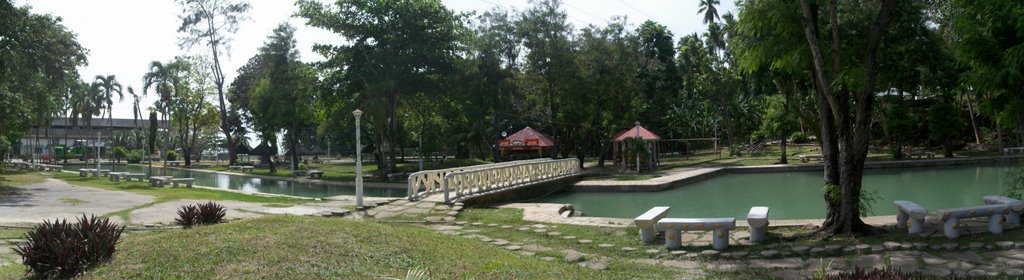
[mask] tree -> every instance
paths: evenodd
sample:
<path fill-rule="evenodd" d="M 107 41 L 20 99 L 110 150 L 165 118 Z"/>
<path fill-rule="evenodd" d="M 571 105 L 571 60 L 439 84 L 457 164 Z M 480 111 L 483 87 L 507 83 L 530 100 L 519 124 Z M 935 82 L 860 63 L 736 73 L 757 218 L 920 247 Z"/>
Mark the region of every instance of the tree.
<path fill-rule="evenodd" d="M 789 136 L 789 132 L 793 130 L 796 125 L 796 120 L 786 113 L 788 111 L 785 97 L 780 94 L 766 97 L 767 103 L 761 116 L 761 121 L 759 129 L 757 133 L 767 139 L 779 139 L 781 143 L 779 164 L 788 164 L 786 148 L 786 141 Z"/>
<path fill-rule="evenodd" d="M 314 117 L 313 111 L 305 108 L 315 100 L 314 91 L 311 86 L 316 83 L 315 75 L 310 67 L 299 61 L 299 56 L 294 37 L 295 28 L 286 23 L 282 23 L 276 28 L 261 48 L 258 54 L 265 63 L 253 87 L 250 103 L 253 122 L 257 130 L 267 132 L 284 129 L 288 131 L 285 138 L 288 144 L 288 149 L 291 153 L 291 167 L 292 171 L 298 170 L 298 149 L 299 139 L 306 135 Z M 279 102 L 287 99 L 291 102 Z"/>
<path fill-rule="evenodd" d="M 891 96 L 887 99 L 883 99 L 882 105 L 886 108 L 884 117 L 882 121 L 883 129 L 895 140 L 895 145 L 893 158 L 898 160 L 904 158 L 903 147 L 906 134 L 912 130 L 916 122 L 905 99 L 901 96 Z"/>
<path fill-rule="evenodd" d="M 157 129 L 158 125 L 157 118 L 157 114 L 155 110 L 151 110 L 149 114 L 149 124 L 147 136 L 147 154 L 149 169 L 149 175 L 153 175 L 152 170 L 152 155 L 154 154 L 156 146 L 155 144 L 157 135 Z"/>
<path fill-rule="evenodd" d="M 378 154 L 383 152 L 382 146 L 389 150 L 386 161 L 379 161 L 379 170 L 385 174 L 393 171 L 396 163 L 395 152 L 398 129 L 398 111 L 404 97 L 418 93 L 435 94 L 440 91 L 436 79 L 451 69 L 455 54 L 459 47 L 457 43 L 464 28 L 462 24 L 463 17 L 446 8 L 439 1 L 425 0 L 401 1 L 339 0 L 331 7 L 316 1 L 297 1 L 299 8 L 298 16 L 306 18 L 310 26 L 327 29 L 349 39 L 346 45 L 315 44 L 314 49 L 326 56 L 327 60 L 320 64 L 321 70 L 341 75 L 329 79 L 330 87 L 343 88 L 353 96 L 351 106 L 332 106 L 331 111 L 347 114 L 357 107 L 363 107 L 364 116 L 375 129 Z"/>
<path fill-rule="evenodd" d="M 872 105 L 876 94 L 878 51 L 890 25 L 902 11 L 898 9 L 897 0 L 884 0 L 880 3 L 847 3 L 841 7 L 837 0 L 827 1 L 827 12 L 821 14 L 818 2 L 812 4 L 810 0 L 800 0 L 802 28 L 811 52 L 813 75 L 821 116 L 821 134 L 822 150 L 825 157 L 825 175 L 827 215 L 820 231 L 826 234 L 853 233 L 869 232 L 871 228 L 860 219 L 861 182 L 870 134 Z M 864 39 L 853 36 L 844 37 L 840 32 L 839 13 L 840 8 L 847 14 L 876 14 L 869 24 L 854 26 L 857 22 L 849 22 L 842 28 L 860 28 L 868 30 Z M 822 39 L 826 35 L 831 35 L 831 63 L 827 63 L 825 54 L 822 50 Z M 817 16 L 824 14 L 832 30 L 823 31 L 819 28 L 822 23 Z M 842 54 L 843 49 L 859 51 L 859 60 Z M 858 75 L 850 77 L 851 71 L 857 71 Z"/>
<path fill-rule="evenodd" d="M 100 94 L 99 98 L 103 101 L 102 103 L 108 117 L 108 125 L 111 132 L 113 131 L 112 122 L 113 98 L 115 94 L 119 97 L 119 101 L 123 100 L 122 86 L 116 79 L 114 75 L 103 76 L 101 75 L 97 75 L 94 82 L 100 90 Z"/>
<path fill-rule="evenodd" d="M 719 5 L 720 1 L 718 0 L 700 0 L 698 14 L 703 13 L 704 15 L 703 22 L 706 24 L 712 23 L 718 19 L 719 17 L 717 10 L 716 5 Z"/>
<path fill-rule="evenodd" d="M 164 120 L 167 124 L 164 137 L 165 141 L 161 141 L 162 151 L 168 150 L 166 146 L 170 141 L 170 111 L 174 101 L 174 96 L 179 92 L 184 90 L 183 74 L 185 65 L 180 58 L 175 58 L 175 60 L 167 63 L 156 61 L 150 62 L 149 71 L 144 76 L 143 95 L 147 95 L 148 89 L 153 88 L 160 97 L 154 105 L 157 111 L 161 112 Z"/>
<path fill-rule="evenodd" d="M 213 62 L 209 64 L 218 96 L 220 115 L 220 127 L 228 145 L 229 158 L 230 164 L 235 164 L 237 160 L 234 147 L 235 143 L 228 120 L 224 94 L 225 75 L 222 70 L 220 55 L 229 48 L 230 39 L 229 35 L 237 32 L 240 22 L 246 20 L 251 7 L 248 2 L 238 2 L 227 0 L 177 0 L 182 7 L 184 13 L 178 17 L 183 21 L 177 32 L 185 34 L 179 40 L 179 45 L 184 48 L 190 48 L 198 44 L 204 44 L 210 48 L 210 54 Z"/>
<path fill-rule="evenodd" d="M 543 111 L 539 112 L 547 117 L 549 131 L 553 134 L 555 145 L 553 149 L 556 154 L 560 152 L 564 145 L 563 141 L 568 130 L 561 127 L 565 124 L 560 116 L 562 103 L 567 102 L 564 96 L 572 91 L 576 67 L 574 63 L 571 37 L 573 30 L 572 26 L 567 22 L 567 16 L 561 9 L 561 0 L 543 0 L 534 2 L 530 8 L 525 12 L 517 23 L 517 30 L 523 41 L 523 45 L 528 51 L 525 58 L 525 77 L 530 85 L 525 93 L 540 104 Z"/>
<path fill-rule="evenodd" d="M 137 130 L 139 127 L 139 121 L 144 120 L 144 116 L 142 114 L 140 104 L 141 99 L 140 95 L 135 93 L 134 89 L 130 85 L 127 89 L 128 93 L 132 96 L 133 100 L 132 105 L 133 103 L 133 122 Z"/>
<path fill-rule="evenodd" d="M 964 125 L 961 115 L 961 110 L 955 105 L 947 100 L 943 100 L 930 107 L 928 115 L 928 125 L 932 138 L 942 142 L 944 146 L 944 156 L 950 158 L 954 156 L 952 145 L 953 138 L 962 132 Z"/>
<path fill-rule="evenodd" d="M 202 64 L 206 61 L 198 58 L 192 57 L 179 60 L 184 71 L 183 84 L 188 85 L 175 92 L 170 108 L 171 114 L 171 121 L 176 125 L 177 139 L 181 148 L 184 161 L 186 166 L 191 165 L 193 156 L 201 151 L 196 150 L 197 141 L 206 128 L 216 125 L 216 109 L 207 101 L 207 97 L 211 95 L 214 86 L 211 80 L 210 74 L 205 70 L 210 66 Z"/>

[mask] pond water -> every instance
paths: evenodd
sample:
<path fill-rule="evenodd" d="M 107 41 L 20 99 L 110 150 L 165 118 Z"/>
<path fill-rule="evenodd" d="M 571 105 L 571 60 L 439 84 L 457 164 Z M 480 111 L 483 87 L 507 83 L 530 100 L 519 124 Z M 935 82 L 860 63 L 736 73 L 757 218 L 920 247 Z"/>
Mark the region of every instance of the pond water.
<path fill-rule="evenodd" d="M 753 206 L 770 206 L 770 219 L 824 219 L 825 207 L 822 192 L 822 171 L 809 172 L 796 172 L 728 174 L 685 186 L 659 192 L 625 193 L 560 192 L 538 202 L 571 204 L 588 216 L 634 218 L 654 206 L 672 206 L 670 217 L 734 217 L 745 220 L 748 209 Z M 983 204 L 982 197 L 986 195 L 1002 194 L 1005 188 L 1004 182 L 1013 165 L 976 165 L 968 166 L 868 169 L 863 179 L 863 190 L 877 192 L 879 199 L 872 204 L 873 215 L 896 215 L 893 200 L 911 200 L 930 210 Z"/>
<path fill-rule="evenodd" d="M 196 185 L 226 189 L 239 190 L 245 192 L 279 194 L 304 197 L 327 197 L 341 195 L 355 195 L 354 186 L 345 186 L 334 184 L 295 182 L 287 180 L 267 179 L 249 176 L 232 175 L 176 169 L 166 169 L 167 176 L 195 178 L 194 184 Z M 364 195 L 379 197 L 401 197 L 406 195 L 406 188 L 369 188 L 364 186 Z M 112 169 L 110 165 L 103 165 L 101 169 L 111 169 L 116 172 L 147 173 L 149 167 L 134 165 L 116 165 Z M 81 168 L 95 168 L 95 166 L 75 165 L 66 165 L 65 170 L 75 171 Z M 163 169 L 154 166 L 153 170 L 155 175 L 162 175 Z"/>

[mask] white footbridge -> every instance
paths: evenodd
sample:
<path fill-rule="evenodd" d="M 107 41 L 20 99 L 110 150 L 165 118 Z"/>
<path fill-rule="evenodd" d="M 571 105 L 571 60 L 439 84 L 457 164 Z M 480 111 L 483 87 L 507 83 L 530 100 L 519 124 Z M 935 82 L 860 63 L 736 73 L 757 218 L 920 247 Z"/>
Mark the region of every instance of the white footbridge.
<path fill-rule="evenodd" d="M 408 197 L 410 201 L 418 200 L 428 197 L 440 199 L 443 194 L 443 201 L 449 203 L 468 197 L 485 193 L 498 192 L 523 186 L 555 180 L 577 175 L 581 172 L 578 159 L 546 159 L 523 160 L 446 169 L 421 171 L 411 174 L 408 179 Z"/>

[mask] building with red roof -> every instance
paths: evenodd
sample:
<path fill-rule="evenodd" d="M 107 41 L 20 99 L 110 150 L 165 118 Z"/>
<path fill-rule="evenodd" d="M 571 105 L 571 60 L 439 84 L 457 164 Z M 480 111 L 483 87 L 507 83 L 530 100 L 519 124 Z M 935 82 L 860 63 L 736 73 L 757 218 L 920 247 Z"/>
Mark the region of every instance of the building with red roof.
<path fill-rule="evenodd" d="M 658 142 L 663 139 L 656 134 L 639 124 L 639 122 L 635 122 L 635 126 L 629 129 L 623 131 L 615 135 L 612 140 L 613 144 L 613 161 L 622 163 L 622 168 L 624 171 L 629 164 L 636 164 L 647 165 L 649 169 L 653 169 L 659 164 L 658 149 Z M 643 155 L 637 157 L 636 149 L 632 148 L 633 143 L 626 139 L 633 139 L 638 138 L 643 139 L 645 146 L 647 155 Z M 638 158 L 640 162 L 636 162 Z"/>
<path fill-rule="evenodd" d="M 499 148 L 502 158 L 513 159 L 535 158 L 544 156 L 551 151 L 554 147 L 555 142 L 548 136 L 529 127 L 525 128 L 498 141 Z"/>

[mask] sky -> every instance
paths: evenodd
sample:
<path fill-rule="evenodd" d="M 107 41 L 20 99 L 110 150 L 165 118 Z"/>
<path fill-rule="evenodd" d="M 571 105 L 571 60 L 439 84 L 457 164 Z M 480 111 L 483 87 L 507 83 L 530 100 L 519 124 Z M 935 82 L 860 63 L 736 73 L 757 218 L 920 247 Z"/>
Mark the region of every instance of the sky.
<path fill-rule="evenodd" d="M 125 89 L 125 100 L 114 104 L 114 118 L 132 118 L 131 97 L 126 95 L 128 85 L 141 94 L 142 79 L 151 61 L 168 61 L 179 55 L 200 51 L 182 49 L 177 45 L 180 8 L 173 0 L 15 0 L 16 5 L 30 5 L 34 13 L 49 14 L 61 17 L 65 26 L 77 35 L 80 44 L 88 50 L 89 65 L 79 68 L 81 76 L 89 82 L 97 75 L 115 75 Z M 634 28 L 649 19 L 668 27 L 678 39 L 681 35 L 704 32 L 706 28 L 697 12 L 699 0 L 564 0 L 562 9 L 568 14 L 568 20 L 577 30 L 588 25 L 605 26 L 613 16 L 624 16 Z M 298 10 L 290 0 L 253 0 L 250 20 L 241 24 L 238 33 L 233 35 L 227 59 L 221 66 L 226 75 L 226 86 L 234 79 L 236 70 L 252 57 L 278 24 L 287 21 L 297 28 L 296 40 L 302 61 L 316 61 L 324 59 L 310 50 L 314 43 L 340 44 L 344 42 L 339 35 L 325 30 L 306 26 L 304 19 L 291 17 Z M 456 12 L 475 12 L 479 14 L 496 7 L 523 11 L 529 6 L 528 0 L 442 0 L 446 6 Z M 724 0 L 718 8 L 720 14 L 735 10 L 734 1 Z M 144 108 L 149 106 L 158 98 L 151 94 L 140 103 Z"/>

